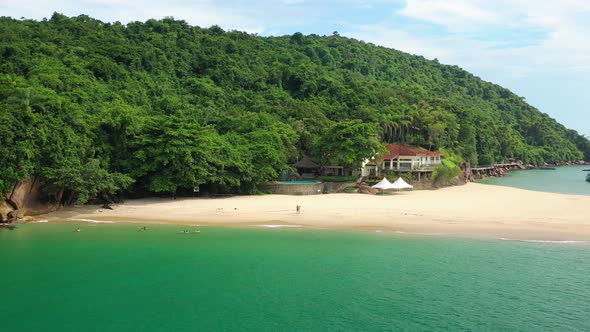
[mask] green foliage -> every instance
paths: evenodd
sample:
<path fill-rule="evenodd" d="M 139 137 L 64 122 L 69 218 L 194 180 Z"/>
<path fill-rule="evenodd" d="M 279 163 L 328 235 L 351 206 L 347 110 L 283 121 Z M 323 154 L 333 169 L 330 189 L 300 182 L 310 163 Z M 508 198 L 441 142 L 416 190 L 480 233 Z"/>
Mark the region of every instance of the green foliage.
<path fill-rule="evenodd" d="M 346 193 L 354 193 L 358 191 L 358 188 L 356 187 L 348 187 L 344 188 L 343 192 Z"/>
<path fill-rule="evenodd" d="M 61 192 L 67 194 L 69 202 L 77 202 L 84 203 L 91 199 L 100 195 L 107 196 L 113 196 L 133 183 L 133 179 L 126 175 L 118 173 L 110 173 L 100 166 L 99 160 L 95 159 L 91 159 L 85 164 L 68 164 L 58 168 L 44 168 L 42 174 L 46 185 L 44 189 L 50 193 L 56 195 Z"/>
<path fill-rule="evenodd" d="M 432 179 L 435 186 L 446 186 L 451 184 L 455 182 L 457 178 L 461 173 L 460 165 L 462 161 L 462 157 L 450 151 L 443 151 L 445 157 L 442 161 L 442 164 L 433 170 Z"/>
<path fill-rule="evenodd" d="M 203 185 L 216 192 L 256 192 L 257 184 L 275 179 L 304 152 L 322 161 L 355 168 L 366 158 L 382 151 L 382 142 L 401 143 L 435 150 L 443 148 L 455 151 L 474 165 L 517 159 L 533 163 L 590 158 L 590 141 L 576 132 L 567 129 L 504 88 L 485 82 L 459 68 L 332 34 L 324 37 L 299 33 L 281 37 L 261 37 L 237 31 L 226 32 L 217 26 L 204 29 L 168 18 L 126 24 L 104 23 L 84 15 L 70 18 L 56 13 L 47 21 L 0 19 L 0 193 L 8 192 L 15 183 L 30 176 L 41 176 L 50 194 L 78 201 L 128 190 L 140 192 L 171 192 Z"/>
<path fill-rule="evenodd" d="M 364 123 L 360 120 L 352 120 L 334 123 L 319 139 L 315 147 L 315 154 L 325 164 L 348 166 L 352 168 L 358 168 L 364 160 L 371 158 L 376 154 L 383 153 L 385 149 L 378 136 L 378 128 L 376 124 Z"/>
<path fill-rule="evenodd" d="M 388 181 L 392 182 L 392 183 L 396 181 L 401 177 L 404 181 L 410 184 L 414 183 L 414 178 L 412 173 L 406 172 L 398 172 L 391 170 L 393 171 L 389 171 L 385 174 L 384 174 Z"/>
<path fill-rule="evenodd" d="M 167 117 L 160 116 L 149 119 L 146 123 L 141 134 L 136 137 L 131 148 L 132 155 L 129 172 L 134 178 L 143 179 L 143 184 L 147 190 L 154 192 L 176 192 L 179 187 L 186 188 L 194 188 L 205 182 L 206 178 L 215 171 L 208 161 L 211 157 L 211 148 L 216 144 L 213 130 L 188 119 L 173 116 Z"/>

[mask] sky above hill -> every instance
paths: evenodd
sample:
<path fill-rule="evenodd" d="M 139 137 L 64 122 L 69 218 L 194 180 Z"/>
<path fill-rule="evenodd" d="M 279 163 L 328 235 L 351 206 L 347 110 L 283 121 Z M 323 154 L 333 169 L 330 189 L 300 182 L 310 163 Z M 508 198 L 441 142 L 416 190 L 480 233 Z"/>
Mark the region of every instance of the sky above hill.
<path fill-rule="evenodd" d="M 423 56 L 430 59 L 437 58 L 441 63 L 457 65 L 488 81 L 507 87 L 543 112 L 550 115 L 568 127 L 590 137 L 590 94 L 587 90 L 590 82 L 590 0 L 541 1 L 537 0 L 278 0 L 245 1 L 235 0 L 142 0 L 0 0 L 0 16 L 40 19 L 51 16 L 54 11 L 70 16 L 85 14 L 104 21 L 125 23 L 169 16 L 187 21 L 191 25 L 206 27 L 216 24 L 225 29 L 241 30 L 265 36 L 298 33 L 328 35 L 336 31 L 345 36 Z"/>

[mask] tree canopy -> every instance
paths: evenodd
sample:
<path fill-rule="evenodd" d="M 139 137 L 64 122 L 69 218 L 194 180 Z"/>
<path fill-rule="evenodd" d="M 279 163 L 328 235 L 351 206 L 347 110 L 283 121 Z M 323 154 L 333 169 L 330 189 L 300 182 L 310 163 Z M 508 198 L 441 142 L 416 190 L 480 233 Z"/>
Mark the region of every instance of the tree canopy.
<path fill-rule="evenodd" d="M 110 195 L 123 190 L 152 193 L 206 186 L 212 190 L 226 192 L 254 192 L 258 183 L 274 179 L 305 152 L 320 162 L 337 162 L 353 167 L 383 143 L 399 143 L 453 151 L 474 165 L 517 159 L 531 163 L 554 162 L 590 158 L 590 144 L 588 139 L 554 121 L 505 88 L 483 81 L 460 68 L 340 36 L 337 32 L 329 36 L 295 34 L 281 37 L 262 37 L 237 31 L 223 31 L 220 27 L 200 28 L 170 18 L 125 24 L 100 22 L 87 16 L 69 17 L 56 13 L 50 19 L 39 21 L 0 17 L 0 192 L 7 192 L 15 182 L 34 175 L 41 177 L 49 194 L 68 193 L 69 199 L 83 201 L 100 194 Z"/>

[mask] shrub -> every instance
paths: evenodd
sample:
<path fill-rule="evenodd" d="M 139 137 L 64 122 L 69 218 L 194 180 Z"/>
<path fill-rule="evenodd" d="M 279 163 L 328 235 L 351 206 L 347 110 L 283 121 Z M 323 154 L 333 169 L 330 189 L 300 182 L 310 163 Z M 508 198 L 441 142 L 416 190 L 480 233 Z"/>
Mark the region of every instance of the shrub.
<path fill-rule="evenodd" d="M 446 158 L 442 160 L 442 164 L 434 169 L 432 174 L 433 184 L 436 186 L 444 186 L 451 185 L 455 181 L 461 173 L 461 169 L 459 166 L 462 160 L 459 156 L 454 153 L 450 151 L 443 151 Z"/>

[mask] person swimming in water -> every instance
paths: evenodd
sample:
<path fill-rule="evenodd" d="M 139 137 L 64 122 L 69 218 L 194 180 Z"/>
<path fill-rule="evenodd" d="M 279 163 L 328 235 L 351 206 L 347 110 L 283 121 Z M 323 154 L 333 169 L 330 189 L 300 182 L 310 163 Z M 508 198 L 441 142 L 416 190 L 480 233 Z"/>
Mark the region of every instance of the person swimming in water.
<path fill-rule="evenodd" d="M 79 228 L 77 228 L 73 231 L 76 232 L 81 232 L 81 229 Z"/>

